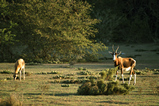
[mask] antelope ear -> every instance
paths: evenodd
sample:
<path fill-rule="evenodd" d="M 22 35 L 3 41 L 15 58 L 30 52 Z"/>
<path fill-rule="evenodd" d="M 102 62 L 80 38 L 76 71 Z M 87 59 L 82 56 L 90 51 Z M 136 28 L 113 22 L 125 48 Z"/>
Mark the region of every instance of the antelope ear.
<path fill-rule="evenodd" d="M 121 50 L 118 54 L 118 55 L 122 54 Z"/>
<path fill-rule="evenodd" d="M 109 51 L 109 54 L 111 54 L 113 53 Z"/>

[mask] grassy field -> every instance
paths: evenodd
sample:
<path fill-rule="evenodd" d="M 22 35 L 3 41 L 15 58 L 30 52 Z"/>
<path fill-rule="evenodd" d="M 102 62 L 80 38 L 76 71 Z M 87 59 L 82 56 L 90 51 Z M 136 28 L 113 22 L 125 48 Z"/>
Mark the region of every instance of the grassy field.
<path fill-rule="evenodd" d="M 137 84 L 133 86 L 136 88 L 127 95 L 95 95 L 97 96 L 89 95 L 78 95 L 77 92 L 78 89 L 81 84 L 68 84 L 62 83 L 63 81 L 81 79 L 85 79 L 90 76 L 100 77 L 99 72 L 105 69 L 109 68 L 113 68 L 112 60 L 107 60 L 102 63 L 80 63 L 70 66 L 67 64 L 44 64 L 32 65 L 26 64 L 26 80 L 18 81 L 20 80 L 14 81 L 12 80 L 13 74 L 5 74 L 1 72 L 8 71 L 13 72 L 14 68 L 14 63 L 0 63 L 0 105 L 5 102 L 9 103 L 10 102 L 21 105 L 28 106 L 32 106 L 36 105 L 40 106 L 45 105 L 43 106 L 50 105 L 69 105 L 78 106 L 85 105 L 90 106 L 119 105 L 159 105 L 159 71 L 158 73 L 159 67 L 159 61 L 156 59 L 159 59 L 159 46 L 152 44 L 146 45 L 141 45 L 133 46 L 129 45 L 123 46 L 121 44 L 119 51 L 121 50 L 126 54 L 121 57 L 129 57 L 129 56 L 133 57 L 137 60 L 137 64 L 136 68 L 143 74 L 137 75 Z M 84 72 L 88 71 L 92 73 L 92 75 L 82 75 L 78 72 Z M 129 76 L 128 72 L 125 72 L 124 76 L 125 78 Z M 106 53 L 107 59 L 112 57 Z M 131 84 L 132 86 L 133 82 L 132 80 Z M 129 81 L 125 81 L 126 83 Z M 157 71 L 153 70 L 156 69 Z M 108 49 L 111 50 L 111 48 Z M 120 78 L 120 72 L 119 75 Z M 121 83 L 121 81 L 118 82 Z"/>

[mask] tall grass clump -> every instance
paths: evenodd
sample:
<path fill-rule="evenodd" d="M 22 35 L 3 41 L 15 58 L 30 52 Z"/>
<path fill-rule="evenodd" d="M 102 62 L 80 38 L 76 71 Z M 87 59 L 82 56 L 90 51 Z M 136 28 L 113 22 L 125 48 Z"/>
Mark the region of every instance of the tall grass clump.
<path fill-rule="evenodd" d="M 41 89 L 41 96 L 45 95 L 45 93 L 49 90 L 50 86 L 47 84 L 41 84 L 43 85 L 39 85 L 38 88 L 40 91 Z"/>
<path fill-rule="evenodd" d="M 11 94 L 8 98 L 0 101 L 0 106 L 22 106 L 23 104 L 23 102 L 18 99 L 20 99 L 18 95 L 14 94 Z"/>

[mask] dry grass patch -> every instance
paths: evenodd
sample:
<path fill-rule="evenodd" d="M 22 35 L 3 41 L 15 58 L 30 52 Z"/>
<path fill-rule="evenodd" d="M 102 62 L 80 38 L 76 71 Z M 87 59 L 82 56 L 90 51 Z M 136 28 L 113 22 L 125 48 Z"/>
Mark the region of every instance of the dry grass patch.
<path fill-rule="evenodd" d="M 19 95 L 15 94 L 10 94 L 10 96 L 9 97 L 5 99 L 1 99 L 0 104 L 0 106 L 22 106 L 23 105 L 23 101 L 21 99 L 23 99 L 23 94 L 21 98 L 20 97 Z M 20 102 L 20 100 L 21 100 L 21 101 Z"/>

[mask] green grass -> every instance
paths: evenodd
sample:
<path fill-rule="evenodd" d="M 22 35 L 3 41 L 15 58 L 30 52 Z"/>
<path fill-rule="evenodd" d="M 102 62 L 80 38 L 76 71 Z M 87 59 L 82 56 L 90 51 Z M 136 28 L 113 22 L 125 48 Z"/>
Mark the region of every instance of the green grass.
<path fill-rule="evenodd" d="M 131 91 L 128 95 L 102 95 L 94 96 L 88 95 L 86 96 L 82 95 L 78 95 L 77 92 L 78 89 L 81 84 L 70 84 L 68 85 L 64 83 L 51 83 L 51 81 L 53 81 L 57 80 L 62 82 L 69 79 L 54 79 L 52 78 L 58 75 L 56 74 L 36 74 L 39 72 L 44 72 L 46 73 L 50 71 L 55 70 L 60 73 L 61 76 L 66 76 L 64 75 L 73 74 L 73 79 L 78 79 L 78 77 L 84 77 L 93 76 L 91 75 L 79 75 L 78 72 L 79 72 L 78 67 L 83 67 L 87 68 L 88 71 L 94 73 L 98 73 L 110 66 L 104 63 L 97 64 L 93 63 L 92 64 L 88 63 L 84 63 L 86 64 L 77 64 L 70 68 L 61 68 L 61 63 L 60 65 L 56 65 L 46 64 L 40 65 L 26 66 L 26 72 L 28 72 L 33 73 L 29 76 L 26 76 L 26 80 L 19 81 L 19 80 L 15 81 L 11 80 L 3 80 L 1 79 L 6 79 L 12 77 L 12 74 L 0 74 L 0 80 L 1 78 L 0 85 L 0 100 L 4 101 L 10 97 L 15 96 L 13 95 L 18 96 L 19 101 L 18 102 L 18 103 L 22 103 L 24 105 L 79 105 L 77 106 L 84 105 L 157 105 L 159 104 L 158 100 L 159 96 L 157 92 L 158 91 L 157 87 L 159 86 L 159 75 L 151 72 L 143 75 L 137 75 L 137 84 L 133 87 L 135 87 L 135 90 Z M 129 76 L 128 72 L 124 74 L 126 78 L 127 77 Z M 7 64 L 6 64 L 6 65 L 6 69 L 8 65 L 10 66 L 15 64 Z M 96 76 L 100 76 L 99 74 L 95 75 Z M 14 68 L 10 68 L 11 71 Z M 120 80 L 119 83 L 123 83 Z M 113 67 L 113 63 L 112 65 L 110 67 Z M 5 70 L 5 68 L 3 69 L 0 70 Z M 133 81 L 130 83 L 133 84 Z M 64 66 L 67 64 L 63 64 Z M 126 83 L 129 81 L 125 81 Z M 0 66 L 2 65 L 1 63 Z M 120 77 L 120 72 L 119 75 Z"/>
<path fill-rule="evenodd" d="M 15 100 L 18 105 L 28 106 L 28 105 L 32 106 L 37 105 L 60 105 L 69 106 L 67 105 L 76 106 L 94 106 L 117 105 L 159 105 L 159 74 L 157 74 L 159 69 L 158 65 L 159 63 L 158 58 L 159 60 L 159 55 L 154 51 L 150 51 L 159 48 L 153 44 L 145 45 L 133 45 L 133 48 L 131 45 L 127 46 L 123 45 L 118 45 L 121 47 L 118 49 L 127 54 L 121 56 L 123 57 L 132 56 L 136 56 L 137 66 L 138 72 L 136 85 L 134 85 L 135 89 L 131 91 L 126 95 L 100 95 L 96 96 L 90 95 L 84 96 L 86 95 L 78 95 L 77 92 L 78 88 L 83 84 L 79 83 L 71 83 L 72 81 L 83 80 L 87 80 L 92 77 L 97 78 L 97 79 L 102 75 L 98 74 L 104 70 L 109 69 L 114 67 L 112 60 L 108 60 L 103 63 L 84 63 L 76 64 L 70 67 L 69 64 L 44 64 L 30 65 L 26 65 L 26 72 L 31 74 L 26 75 L 26 79 L 21 81 L 17 80 L 18 81 L 12 81 L 13 74 L 0 74 L 0 105 L 5 104 L 13 104 Z M 13 73 L 14 71 L 14 63 L 0 63 L 0 72 L 7 70 Z M 55 79 L 53 78 L 57 76 L 69 76 L 69 79 L 61 78 Z M 89 72 L 94 74 L 86 74 L 88 75 L 78 74 L 81 72 Z M 125 72 L 123 77 L 128 78 L 129 76 L 129 72 Z M 155 69 L 151 71 L 145 71 L 149 69 Z M 137 50 L 142 50 L 147 50 L 145 51 L 134 51 Z M 108 53 L 107 58 L 111 57 Z M 66 81 L 70 83 L 62 83 Z M 119 80 L 119 84 L 123 83 Z M 111 45 L 109 49 L 111 52 Z M 121 75 L 119 70 L 119 77 Z M 126 84 L 129 82 L 125 80 Z M 42 74 L 36 74 L 40 72 Z M 131 85 L 134 83 L 131 81 Z M 108 82 L 107 80 L 104 82 Z"/>

